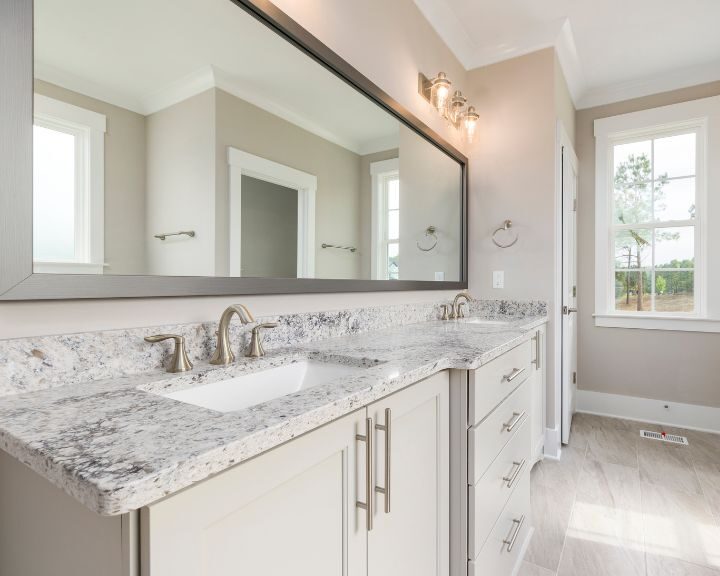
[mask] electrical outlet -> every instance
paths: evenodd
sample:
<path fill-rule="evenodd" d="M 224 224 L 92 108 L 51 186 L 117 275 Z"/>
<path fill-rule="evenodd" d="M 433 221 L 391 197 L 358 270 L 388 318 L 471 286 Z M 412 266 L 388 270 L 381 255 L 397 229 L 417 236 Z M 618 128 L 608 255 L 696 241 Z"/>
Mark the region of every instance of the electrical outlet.
<path fill-rule="evenodd" d="M 504 271 L 493 271 L 493 288 L 500 289 L 504 288 Z"/>
<path fill-rule="evenodd" d="M 442 271 L 436 271 L 434 274 L 435 281 L 444 281 L 445 277 L 444 276 L 444 272 Z"/>

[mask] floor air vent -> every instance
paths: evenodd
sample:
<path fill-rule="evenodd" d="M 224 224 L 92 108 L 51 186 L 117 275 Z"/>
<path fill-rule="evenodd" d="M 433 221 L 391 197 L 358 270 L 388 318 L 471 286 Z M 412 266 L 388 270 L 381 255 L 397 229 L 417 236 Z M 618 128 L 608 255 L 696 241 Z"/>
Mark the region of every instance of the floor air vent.
<path fill-rule="evenodd" d="M 651 439 L 677 444 L 688 445 L 688 441 L 686 437 L 677 435 L 652 431 L 641 430 L 640 433 L 641 437 Z"/>

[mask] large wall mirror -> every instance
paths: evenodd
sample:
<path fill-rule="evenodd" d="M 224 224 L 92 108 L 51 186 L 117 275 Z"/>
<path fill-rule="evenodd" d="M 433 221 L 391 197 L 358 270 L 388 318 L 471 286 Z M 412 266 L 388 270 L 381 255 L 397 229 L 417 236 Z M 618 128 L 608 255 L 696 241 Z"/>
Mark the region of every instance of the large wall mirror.
<path fill-rule="evenodd" d="M 32 275 L 5 294 L 5 298 L 94 297 L 463 287 L 466 283 L 466 159 L 268 3 L 224 0 L 102 0 L 34 0 L 34 32 L 32 156 Z"/>

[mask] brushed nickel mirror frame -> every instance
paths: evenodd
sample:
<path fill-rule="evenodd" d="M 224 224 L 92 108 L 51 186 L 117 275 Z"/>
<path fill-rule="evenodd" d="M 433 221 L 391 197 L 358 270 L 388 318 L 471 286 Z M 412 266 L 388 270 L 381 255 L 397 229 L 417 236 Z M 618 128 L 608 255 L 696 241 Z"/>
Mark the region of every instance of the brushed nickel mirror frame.
<path fill-rule="evenodd" d="M 231 0 L 237 5 L 405 124 L 460 164 L 462 171 L 462 211 L 461 280 L 455 281 L 303 279 L 221 277 L 33 274 L 32 251 L 32 151 L 33 101 L 33 0 L 3 0 L 0 4 L 0 78 L 12 79 L 0 88 L 0 257 L 0 301 L 21 300 L 82 299 L 300 293 L 311 293 L 462 289 L 468 287 L 468 231 L 467 212 L 468 160 L 464 155 L 292 19 L 267 0 Z"/>

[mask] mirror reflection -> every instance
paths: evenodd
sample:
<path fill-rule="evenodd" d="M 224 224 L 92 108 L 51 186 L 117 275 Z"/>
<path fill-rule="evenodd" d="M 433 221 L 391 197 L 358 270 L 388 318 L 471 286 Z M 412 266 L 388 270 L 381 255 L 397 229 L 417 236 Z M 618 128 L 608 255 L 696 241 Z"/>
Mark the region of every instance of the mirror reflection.
<path fill-rule="evenodd" d="M 38 273 L 460 281 L 461 275 L 462 165 L 228 0 L 165 0 L 143 1 L 35 0 L 34 220 L 34 271 Z"/>

